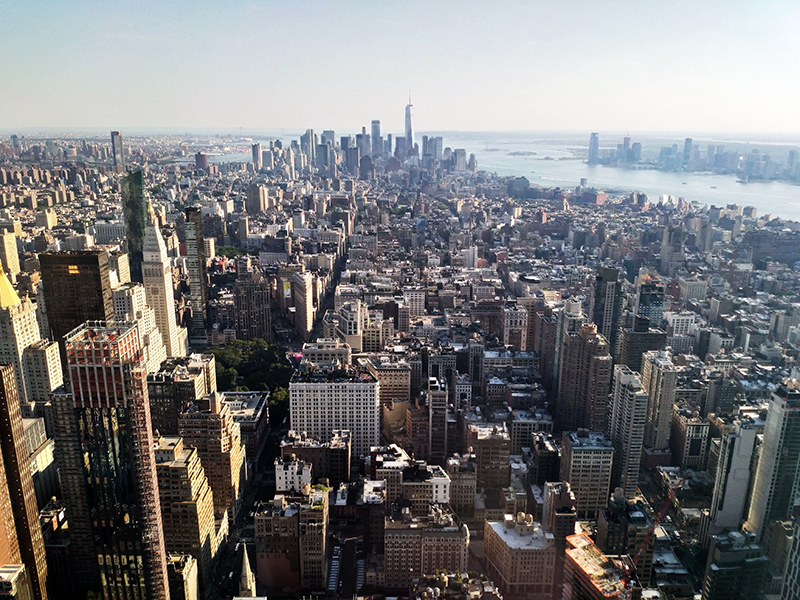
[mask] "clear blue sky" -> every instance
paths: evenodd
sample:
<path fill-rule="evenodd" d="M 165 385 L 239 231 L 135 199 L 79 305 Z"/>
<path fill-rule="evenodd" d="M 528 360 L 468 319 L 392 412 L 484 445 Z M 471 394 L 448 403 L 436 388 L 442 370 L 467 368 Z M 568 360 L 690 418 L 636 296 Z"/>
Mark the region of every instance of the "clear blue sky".
<path fill-rule="evenodd" d="M 641 0 L 455 1 L 433 0 L 310 1 L 272 2 L 260 0 L 190 1 L 0 0 L 0 129 L 64 127 L 143 128 L 331 128 L 352 130 L 378 117 L 387 131 L 402 131 L 403 107 L 412 88 L 416 130 L 702 131 L 800 133 L 800 34 L 800 3 L 796 0 Z"/>

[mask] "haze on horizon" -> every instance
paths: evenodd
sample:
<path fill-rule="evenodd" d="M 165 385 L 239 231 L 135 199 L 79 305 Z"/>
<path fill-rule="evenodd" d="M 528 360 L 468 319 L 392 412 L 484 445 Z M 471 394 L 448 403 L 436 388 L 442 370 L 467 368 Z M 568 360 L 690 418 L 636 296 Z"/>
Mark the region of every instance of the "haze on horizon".
<path fill-rule="evenodd" d="M 800 64 L 799 3 L 785 0 L 637 2 L 473 2 L 435 1 L 272 2 L 259 0 L 172 2 L 73 2 L 0 0 L 0 129 L 92 128 L 185 129 L 296 129 L 328 127 L 353 130 L 380 118 L 385 131 L 401 131 L 408 90 L 412 89 L 416 131 L 612 131 L 800 133 L 800 115 L 795 106 L 800 90 L 796 64 Z"/>

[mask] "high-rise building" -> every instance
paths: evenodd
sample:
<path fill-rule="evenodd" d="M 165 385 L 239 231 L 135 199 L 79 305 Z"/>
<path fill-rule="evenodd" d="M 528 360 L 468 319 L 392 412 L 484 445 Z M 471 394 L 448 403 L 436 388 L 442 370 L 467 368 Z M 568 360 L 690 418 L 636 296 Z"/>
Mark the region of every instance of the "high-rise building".
<path fill-rule="evenodd" d="M 588 153 L 588 164 L 597 164 L 599 161 L 599 133 L 591 133 L 590 137 Z"/>
<path fill-rule="evenodd" d="M 229 406 L 222 401 L 222 396 L 215 392 L 204 397 L 193 403 L 181 413 L 178 419 L 178 435 L 183 438 L 185 445 L 197 448 L 204 470 L 213 494 L 215 511 L 215 518 L 220 519 L 227 515 L 230 524 L 234 523 L 242 504 L 244 490 L 247 477 L 247 467 L 245 457 L 245 449 L 241 439 L 240 425 L 234 420 Z"/>
<path fill-rule="evenodd" d="M 256 171 L 261 170 L 263 157 L 262 156 L 262 151 L 260 143 L 254 143 L 251 148 L 252 154 L 252 162 Z"/>
<path fill-rule="evenodd" d="M 755 534 L 756 542 L 763 539 L 767 531 L 774 522 L 787 520 L 791 514 L 800 484 L 800 380 L 788 379 L 771 394 L 757 470 L 754 481 L 747 520 L 745 526 L 747 530 Z"/>
<path fill-rule="evenodd" d="M 685 264 L 685 243 L 686 233 L 682 225 L 669 221 L 664 228 L 660 253 L 659 272 L 663 275 L 669 277 L 674 277 L 677 273 Z"/>
<path fill-rule="evenodd" d="M 121 133 L 118 131 L 111 131 L 112 157 L 114 169 L 118 172 L 123 172 L 125 167 L 124 158 L 124 148 Z"/>
<path fill-rule="evenodd" d="M 0 568 L 0 597 L 4 600 L 32 600 L 34 596 L 28 570 L 24 564 L 3 564 Z"/>
<path fill-rule="evenodd" d="M 384 532 L 384 567 L 386 587 L 393 589 L 408 588 L 412 579 L 422 576 L 435 574 L 439 569 L 448 572 L 463 572 L 467 565 L 470 534 L 466 525 L 459 525 L 455 516 L 447 505 L 430 505 L 428 515 L 412 516 L 410 510 L 395 504 L 391 516 L 386 516 Z"/>
<path fill-rule="evenodd" d="M 610 440 L 602 432 L 590 432 L 583 429 L 575 432 L 566 432 L 562 433 L 561 480 L 569 483 L 576 498 L 576 509 L 579 518 L 593 520 L 597 518 L 601 509 L 606 506 L 609 493 L 613 463 L 614 449 Z"/>
<path fill-rule="evenodd" d="M 558 313 L 557 320 L 554 353 L 553 371 L 554 375 L 553 390 L 557 397 L 559 383 L 561 355 L 564 343 L 568 335 L 573 334 L 578 334 L 583 326 L 587 321 L 587 317 L 583 314 L 580 300 L 570 298 L 564 301 L 564 305 Z M 529 312 L 529 325 L 532 317 Z"/>
<path fill-rule="evenodd" d="M 143 282 L 142 269 L 145 230 L 149 221 L 148 204 L 145 193 L 144 172 L 139 169 L 127 174 L 121 181 L 123 215 L 125 222 L 128 256 L 131 280 L 137 282 Z"/>
<path fill-rule="evenodd" d="M 748 417 L 736 420 L 731 431 L 723 431 L 710 512 L 711 525 L 718 531 L 725 529 L 738 530 L 743 521 L 756 460 L 756 444 L 757 434 L 755 424 Z"/>
<path fill-rule="evenodd" d="M 215 359 L 213 354 L 193 354 L 187 357 L 173 358 L 163 363 L 157 373 L 149 373 L 147 380 L 153 430 L 165 436 L 177 436 L 179 415 L 193 403 L 208 395 L 217 391 L 216 383 Z"/>
<path fill-rule="evenodd" d="M 684 170 L 688 169 L 691 157 L 692 148 L 693 142 L 692 138 L 685 138 L 683 153 L 682 158 L 682 165 L 684 168 Z"/>
<path fill-rule="evenodd" d="M 141 349 L 144 355 L 144 364 L 148 373 L 156 372 L 167 357 L 161 334 L 157 327 L 154 311 L 147 303 L 145 288 L 141 283 L 130 282 L 122 285 L 113 290 L 112 295 L 114 306 L 114 319 L 118 322 L 135 322 L 138 330 Z"/>
<path fill-rule="evenodd" d="M 575 533 L 575 525 L 577 521 L 576 500 L 568 482 L 554 481 L 549 481 L 545 483 L 542 515 L 542 528 L 553 536 L 556 553 L 553 582 L 553 600 L 560 600 L 562 592 L 566 543 L 566 538 Z"/>
<path fill-rule="evenodd" d="M 800 597 L 800 519 L 795 519 L 793 539 L 787 567 L 781 596 L 781 600 L 795 600 Z"/>
<path fill-rule="evenodd" d="M 554 591 L 556 566 L 556 544 L 552 535 L 548 533 L 534 520 L 532 515 L 521 513 L 517 516 L 506 514 L 503 521 L 485 521 L 484 527 L 485 552 L 487 572 L 506 598 L 525 598 L 531 600 L 552 600 Z"/>
<path fill-rule="evenodd" d="M 566 334 L 561 350 L 560 359 L 559 389 L 556 407 L 559 426 L 562 430 L 567 431 L 585 428 L 600 431 L 606 431 L 608 402 L 612 373 L 612 362 L 609 345 L 605 337 L 599 334 L 594 324 L 584 324 L 579 332 Z"/>
<path fill-rule="evenodd" d="M 305 271 L 293 274 L 291 281 L 291 286 L 295 309 L 295 328 L 300 336 L 304 340 L 308 340 L 314 325 L 314 316 L 315 314 L 313 300 L 313 277 L 311 273 Z"/>
<path fill-rule="evenodd" d="M 301 494 L 294 496 L 277 495 L 269 502 L 260 504 L 255 510 L 254 522 L 257 565 L 256 569 L 258 582 L 262 585 L 275 588 L 305 588 L 319 590 L 325 589 L 327 573 L 327 554 L 329 510 L 328 494 L 324 491 L 306 487 Z"/>
<path fill-rule="evenodd" d="M 16 234 L 12 231 L 4 231 L 0 230 L 0 264 L 5 272 L 15 281 L 17 276 L 20 272 L 20 267 Z"/>
<path fill-rule="evenodd" d="M 673 407 L 679 369 L 672 361 L 672 355 L 668 350 L 649 351 L 643 356 L 642 363 L 641 380 L 644 390 L 648 395 L 648 409 L 644 442 L 645 447 L 655 450 L 668 450 L 669 444 Z"/>
<path fill-rule="evenodd" d="M 667 333 L 660 329 L 650 327 L 650 318 L 636 313 L 633 318 L 633 327 L 622 329 L 619 346 L 618 362 L 627 366 L 633 371 L 642 372 L 643 355 L 651 351 L 660 351 L 666 347 Z"/>
<path fill-rule="evenodd" d="M 375 156 L 381 156 L 383 153 L 383 141 L 381 135 L 381 125 L 379 120 L 372 120 L 371 125 L 371 133 L 372 155 Z"/>
<path fill-rule="evenodd" d="M 202 213 L 200 207 L 186 207 L 186 220 L 185 224 L 187 255 L 187 269 L 189 278 L 191 309 L 192 307 L 192 327 L 190 333 L 191 344 L 203 346 L 207 345 L 206 324 L 206 316 L 208 292 L 208 282 L 206 270 L 206 258 L 204 250 L 202 219 Z"/>
<path fill-rule="evenodd" d="M 167 251 L 166 246 L 155 218 L 154 213 L 150 210 L 144 238 L 143 251 L 142 273 L 148 306 L 154 311 L 156 324 L 161 335 L 168 357 L 178 357 L 186 354 L 188 344 L 187 333 L 185 329 L 177 325 L 171 263 Z"/>
<path fill-rule="evenodd" d="M 449 404 L 448 399 L 449 395 L 446 382 L 430 376 L 428 380 L 427 393 L 428 416 L 429 452 L 428 461 L 432 464 L 443 465 L 448 454 L 447 439 L 448 412 Z"/>
<path fill-rule="evenodd" d="M 502 488 L 509 485 L 510 475 L 510 467 L 509 460 L 511 445 L 510 437 L 506 429 L 491 425 L 469 424 L 467 434 L 467 445 L 472 447 L 476 458 L 477 487 L 485 487 Z"/>
<path fill-rule="evenodd" d="M 309 463 L 318 478 L 327 478 L 332 486 L 337 486 L 341 483 L 350 481 L 351 443 L 349 431 L 333 431 L 329 441 L 324 443 L 303 433 L 298 433 L 290 430 L 285 438 L 281 441 L 281 457 L 285 458 L 293 455 L 299 460 Z"/>
<path fill-rule="evenodd" d="M 604 336 L 610 345 L 611 354 L 617 357 L 618 350 L 620 323 L 625 297 L 623 288 L 624 278 L 622 271 L 614 267 L 601 265 L 598 270 L 594 285 L 594 292 L 591 298 L 591 306 L 589 312 L 591 316 L 591 320 L 597 327 L 597 331 Z"/>
<path fill-rule="evenodd" d="M 621 488 L 626 496 L 630 498 L 637 494 L 640 467 L 648 405 L 648 396 L 640 381 L 639 374 L 632 371 L 626 365 L 615 365 L 613 378 L 608 433 L 615 450 L 612 474 L 612 486 Z"/>
<path fill-rule="evenodd" d="M 248 215 L 254 216 L 266 211 L 268 204 L 267 188 L 261 184 L 253 183 L 247 187 L 246 193 L 245 206 Z"/>
<path fill-rule="evenodd" d="M 25 442 L 23 424 L 20 407 L 20 400 L 17 395 L 15 373 L 11 365 L 3 363 L 0 367 L 0 448 L 1 460 L 5 474 L 5 481 L 0 481 L 0 485 L 7 484 L 10 506 L 0 506 L 2 520 L 10 520 L 16 532 L 1 542 L 0 546 L 7 544 L 12 555 L 17 549 L 30 577 L 34 600 L 46 600 L 48 596 L 47 589 L 47 564 L 30 460 Z M 0 501 L 5 499 L 0 491 Z"/>
<path fill-rule="evenodd" d="M 624 579 L 618 576 L 621 565 L 616 564 L 595 545 L 589 536 L 584 533 L 568 536 L 565 564 L 563 600 L 606 600 L 623 598 L 625 594 L 629 593 L 629 598 L 634 599 L 641 598 L 641 588 L 636 580 L 631 581 L 631 590 L 626 590 Z"/>
<path fill-rule="evenodd" d="M 28 298 L 20 299 L 4 272 L 0 269 L 0 364 L 10 364 L 13 368 L 19 402 L 28 402 L 34 400 L 29 392 L 25 377 L 25 350 L 40 339 L 38 323 L 35 308 Z"/>
<path fill-rule="evenodd" d="M 244 271 L 239 273 L 233 288 L 234 303 L 236 316 L 235 323 L 237 339 L 249 340 L 260 339 L 270 342 L 271 338 L 270 300 L 270 289 L 268 283 L 260 272 L 252 272 Z"/>
<path fill-rule="evenodd" d="M 503 343 L 514 347 L 519 350 L 527 350 L 528 342 L 527 338 L 528 324 L 528 310 L 520 306 L 516 307 L 503 309 L 504 320 L 503 335 L 504 336 Z"/>
<path fill-rule="evenodd" d="M 414 138 L 412 122 L 412 110 L 411 93 L 409 93 L 409 101 L 405 108 L 405 138 L 406 150 L 409 154 L 413 151 L 414 145 Z"/>
<path fill-rule="evenodd" d="M 102 250 L 92 250 L 58 253 L 40 253 L 39 257 L 45 304 L 47 308 L 47 318 L 53 339 L 59 343 L 62 362 L 66 372 L 67 358 L 64 336 L 77 327 L 88 321 L 113 321 L 114 315 L 108 253 Z M 66 297 L 70 302 L 63 302 Z"/>
<path fill-rule="evenodd" d="M 211 584 L 213 569 L 219 546 L 215 525 L 213 493 L 208 483 L 197 448 L 185 447 L 182 437 L 162 437 L 157 442 L 155 457 L 164 535 L 165 548 L 169 554 L 190 554 L 197 560 L 200 584 L 204 589 Z"/>
<path fill-rule="evenodd" d="M 380 444 L 380 418 L 379 383 L 368 371 L 353 368 L 345 378 L 339 371 L 298 371 L 289 384 L 291 429 L 323 440 L 329 439 L 334 430 L 350 430 L 353 456 L 368 456 L 371 447 Z"/>
<path fill-rule="evenodd" d="M 74 545 L 76 575 L 88 589 L 102 589 L 104 599 L 119 599 L 135 597 L 151 600 L 166 600 L 168 596 L 167 571 L 145 368 L 135 324 L 86 323 L 65 337 L 72 393 L 55 394 L 53 403 L 56 449 L 64 498 L 69 516 L 70 535 Z"/>
<path fill-rule="evenodd" d="M 647 584 L 651 581 L 653 558 L 655 543 L 655 536 L 650 534 L 652 520 L 647 513 L 648 506 L 642 497 L 630 496 L 631 500 L 627 499 L 620 488 L 616 488 L 610 499 L 607 507 L 602 510 L 598 519 L 597 528 L 596 544 L 606 554 L 635 556 L 638 550 L 647 538 L 647 542 L 642 549 L 636 568 L 636 574 L 640 582 Z"/>
<path fill-rule="evenodd" d="M 761 596 L 769 564 L 769 560 L 755 540 L 753 534 L 735 531 L 712 537 L 702 588 L 702 600 L 745 600 Z"/>
<path fill-rule="evenodd" d="M 167 559 L 167 566 L 170 600 L 198 600 L 199 595 L 198 576 L 198 564 L 192 555 L 186 554 L 170 554 Z"/>
<path fill-rule="evenodd" d="M 664 285 L 660 280 L 651 278 L 650 276 L 644 276 L 637 287 L 634 309 L 634 315 L 640 315 L 649 318 L 651 323 L 656 327 L 660 327 L 663 316 L 664 308 L 666 302 Z"/>

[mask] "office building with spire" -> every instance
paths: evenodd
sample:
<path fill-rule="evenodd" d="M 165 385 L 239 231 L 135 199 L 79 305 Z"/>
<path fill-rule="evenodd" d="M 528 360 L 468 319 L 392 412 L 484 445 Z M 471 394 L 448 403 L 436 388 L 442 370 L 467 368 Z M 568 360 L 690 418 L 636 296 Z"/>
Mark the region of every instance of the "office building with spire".
<path fill-rule="evenodd" d="M 169 598 L 166 560 L 145 366 L 135 323 L 114 324 L 92 322 L 82 325 L 65 336 L 72 393 L 55 394 L 53 402 L 56 452 L 75 556 L 76 573 L 89 589 L 102 590 L 103 597 L 108 599 L 139 598 L 149 600 L 165 600 Z"/>
<path fill-rule="evenodd" d="M 177 324 L 171 262 L 151 205 L 149 209 L 148 221 L 144 237 L 142 271 L 147 303 L 153 310 L 157 327 L 161 335 L 167 356 L 171 358 L 185 356 L 188 348 L 188 335 L 186 330 Z"/>
<path fill-rule="evenodd" d="M 409 101 L 405 108 L 405 144 L 407 153 L 409 154 L 413 151 L 414 145 L 414 138 L 412 122 L 412 107 L 411 94 L 409 91 Z"/>

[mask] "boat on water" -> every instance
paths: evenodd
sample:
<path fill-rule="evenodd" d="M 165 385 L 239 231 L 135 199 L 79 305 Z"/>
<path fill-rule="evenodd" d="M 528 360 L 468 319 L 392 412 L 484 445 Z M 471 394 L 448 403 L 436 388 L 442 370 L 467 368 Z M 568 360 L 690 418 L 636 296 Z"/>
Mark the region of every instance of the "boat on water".
<path fill-rule="evenodd" d="M 717 189 L 717 186 L 710 186 L 712 190 L 713 189 Z"/>

